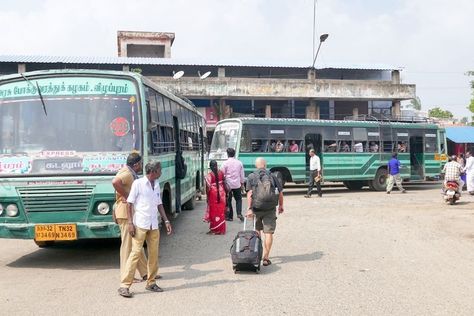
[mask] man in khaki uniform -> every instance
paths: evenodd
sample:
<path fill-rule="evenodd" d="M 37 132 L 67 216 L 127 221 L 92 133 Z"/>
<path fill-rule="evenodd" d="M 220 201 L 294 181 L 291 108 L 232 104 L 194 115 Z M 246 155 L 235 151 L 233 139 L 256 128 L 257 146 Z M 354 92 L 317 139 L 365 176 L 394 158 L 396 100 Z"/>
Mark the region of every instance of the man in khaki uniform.
<path fill-rule="evenodd" d="M 120 275 L 123 275 L 126 264 L 132 248 L 132 238 L 128 231 L 127 200 L 134 180 L 138 178 L 137 173 L 142 171 L 142 157 L 137 153 L 131 153 L 128 157 L 126 166 L 119 170 L 112 183 L 116 191 L 116 200 L 114 213 L 113 213 L 115 222 L 119 225 L 121 233 L 120 264 Z M 142 248 L 137 267 L 138 271 L 142 280 L 146 279 L 147 273 L 147 261 L 144 250 Z"/>

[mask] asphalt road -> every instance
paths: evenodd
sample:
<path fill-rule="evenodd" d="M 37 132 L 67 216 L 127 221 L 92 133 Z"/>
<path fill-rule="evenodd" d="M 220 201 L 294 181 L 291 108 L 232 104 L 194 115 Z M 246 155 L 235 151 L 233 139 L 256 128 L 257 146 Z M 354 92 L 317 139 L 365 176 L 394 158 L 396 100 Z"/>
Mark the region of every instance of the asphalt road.
<path fill-rule="evenodd" d="M 143 283 L 134 284 L 131 289 L 135 294 L 131 300 L 119 297 L 118 242 L 91 241 L 40 249 L 30 240 L 0 240 L 0 315 L 107 315 L 210 315 L 394 315 L 470 315 L 474 314 L 474 198 L 465 194 L 457 206 L 444 205 L 437 185 L 409 185 L 407 194 L 364 191 L 352 192 L 340 187 L 325 188 L 323 198 L 303 199 L 304 187 L 296 187 L 285 191 L 285 213 L 279 217 L 274 246 L 271 257 L 273 264 L 262 268 L 261 274 L 247 273 L 234 274 L 230 263 L 229 249 L 232 239 L 241 226 L 240 222 L 228 222 L 228 233 L 224 236 L 210 236 L 205 234 L 209 227 L 201 219 L 206 202 L 197 202 L 197 210 L 184 212 L 174 222 L 175 234 L 161 239 L 160 262 L 160 273 L 164 278 L 158 282 L 166 292 L 154 293 L 146 291 Z"/>

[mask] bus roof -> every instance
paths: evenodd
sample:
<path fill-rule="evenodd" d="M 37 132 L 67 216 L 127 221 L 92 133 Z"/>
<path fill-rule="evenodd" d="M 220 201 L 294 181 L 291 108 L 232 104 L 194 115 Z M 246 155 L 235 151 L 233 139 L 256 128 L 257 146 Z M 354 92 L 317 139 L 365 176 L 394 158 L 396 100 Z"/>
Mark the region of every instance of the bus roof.
<path fill-rule="evenodd" d="M 18 80 L 22 80 L 23 76 L 27 78 L 42 77 L 58 75 L 96 75 L 117 76 L 128 77 L 137 81 L 142 82 L 151 87 L 160 93 L 188 108 L 200 116 L 204 116 L 196 108 L 192 102 L 180 96 L 178 96 L 163 88 L 147 78 L 135 72 L 131 72 L 108 70 L 80 69 L 56 69 L 52 70 L 42 70 L 6 75 L 0 76 L 0 84 L 10 81 Z"/>
<path fill-rule="evenodd" d="M 341 120 L 332 120 L 310 119 L 284 118 L 255 118 L 245 117 L 243 118 L 237 118 L 225 119 L 217 123 L 220 124 L 227 122 L 242 122 L 243 124 L 272 125 L 285 125 L 308 126 L 314 125 L 325 126 L 352 127 L 378 127 L 385 124 L 390 124 L 391 127 L 400 128 L 410 128 L 421 129 L 425 128 L 434 129 L 439 129 L 436 124 L 414 122 L 394 122 L 372 121 Z"/>

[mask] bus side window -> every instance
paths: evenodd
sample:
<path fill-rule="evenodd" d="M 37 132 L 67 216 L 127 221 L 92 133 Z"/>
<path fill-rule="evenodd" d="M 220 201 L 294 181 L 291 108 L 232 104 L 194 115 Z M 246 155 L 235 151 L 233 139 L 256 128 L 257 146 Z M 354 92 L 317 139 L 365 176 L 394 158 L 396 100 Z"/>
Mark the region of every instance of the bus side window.
<path fill-rule="evenodd" d="M 383 152 L 393 152 L 394 150 L 394 145 L 392 141 L 383 141 Z"/>
<path fill-rule="evenodd" d="M 367 142 L 365 141 L 356 141 L 354 142 L 353 151 L 356 152 L 366 152 L 367 150 Z"/>
<path fill-rule="evenodd" d="M 379 152 L 379 142 L 377 141 L 371 141 L 369 144 L 369 151 L 374 153 Z"/>
<path fill-rule="evenodd" d="M 265 151 L 261 149 L 263 148 L 264 142 L 261 140 L 252 140 L 252 152 L 260 152 Z"/>
<path fill-rule="evenodd" d="M 340 141 L 339 144 L 339 152 L 350 152 L 351 150 L 351 141 Z"/>
<path fill-rule="evenodd" d="M 337 142 L 335 141 L 324 141 L 324 151 L 327 152 L 336 152 L 337 148 Z"/>

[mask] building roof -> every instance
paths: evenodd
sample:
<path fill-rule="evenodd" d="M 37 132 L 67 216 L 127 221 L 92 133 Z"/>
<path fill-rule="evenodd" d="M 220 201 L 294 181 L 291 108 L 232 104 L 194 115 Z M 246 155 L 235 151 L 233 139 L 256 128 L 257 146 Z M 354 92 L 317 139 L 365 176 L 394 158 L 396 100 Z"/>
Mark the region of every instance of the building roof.
<path fill-rule="evenodd" d="M 244 67 L 275 68 L 302 68 L 309 69 L 310 65 L 302 62 L 282 63 L 260 62 L 238 64 L 234 63 L 205 60 L 170 58 L 125 57 L 103 56 L 52 56 L 30 55 L 0 55 L 0 63 L 51 63 L 74 64 L 110 64 L 133 65 L 175 65 L 200 66 Z M 368 65 L 354 64 L 347 65 L 339 64 L 318 65 L 317 69 L 339 69 L 362 70 L 376 70 L 383 71 L 400 70 L 403 68 L 380 64 L 372 64 Z"/>
<path fill-rule="evenodd" d="M 470 126 L 465 126 L 461 127 L 447 127 L 445 128 L 446 132 L 446 137 L 452 141 L 456 143 L 474 143 L 474 127 Z"/>

